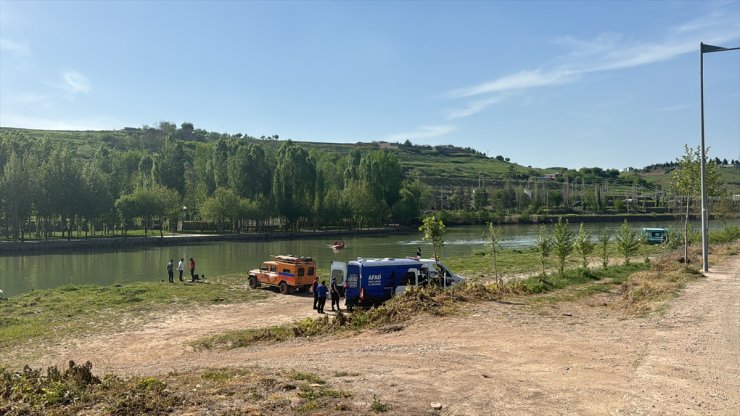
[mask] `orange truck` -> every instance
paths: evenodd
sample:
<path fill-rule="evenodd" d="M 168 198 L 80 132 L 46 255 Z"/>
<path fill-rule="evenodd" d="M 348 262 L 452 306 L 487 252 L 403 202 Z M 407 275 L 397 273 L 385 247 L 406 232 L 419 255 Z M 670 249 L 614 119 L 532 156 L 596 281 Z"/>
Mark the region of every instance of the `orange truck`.
<path fill-rule="evenodd" d="M 249 271 L 248 281 L 250 288 L 256 288 L 262 285 L 277 287 L 281 293 L 286 294 L 302 289 L 309 291 L 317 274 L 316 262 L 310 257 L 305 257 L 289 255 L 281 255 L 277 256 L 273 256 L 272 260 L 268 261 L 262 263 L 259 269 L 254 269 Z"/>

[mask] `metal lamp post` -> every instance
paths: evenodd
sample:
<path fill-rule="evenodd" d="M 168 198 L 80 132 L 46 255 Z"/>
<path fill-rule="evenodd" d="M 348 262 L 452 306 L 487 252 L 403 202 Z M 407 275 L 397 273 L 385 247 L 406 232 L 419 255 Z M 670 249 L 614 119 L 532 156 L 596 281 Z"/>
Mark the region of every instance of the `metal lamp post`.
<path fill-rule="evenodd" d="M 705 167 L 706 163 L 705 148 L 704 119 L 704 94 L 703 71 L 703 57 L 704 53 L 727 51 L 740 49 L 740 47 L 732 48 L 726 48 L 704 44 L 702 41 L 700 44 L 700 72 L 701 94 L 701 158 L 700 162 L 701 190 L 701 206 L 702 250 L 702 260 L 703 264 L 702 269 L 704 273 L 708 271 L 708 222 L 707 199 L 707 194 L 705 182 Z"/>

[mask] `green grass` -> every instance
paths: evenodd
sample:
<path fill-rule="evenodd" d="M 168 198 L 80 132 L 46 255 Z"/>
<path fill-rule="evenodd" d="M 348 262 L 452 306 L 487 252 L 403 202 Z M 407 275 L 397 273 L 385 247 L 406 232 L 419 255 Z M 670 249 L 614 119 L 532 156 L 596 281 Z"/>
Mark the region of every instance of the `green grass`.
<path fill-rule="evenodd" d="M 392 409 L 392 408 L 389 404 L 381 402 L 382 401 L 378 400 L 376 396 L 374 394 L 373 401 L 370 407 L 371 410 L 376 413 L 384 413 Z"/>
<path fill-rule="evenodd" d="M 541 273 L 542 269 L 539 254 L 534 248 L 523 249 L 503 250 L 497 257 L 498 273 L 510 276 L 515 275 L 523 275 L 527 276 Z M 458 274 L 474 280 L 480 278 L 489 278 L 493 276 L 493 265 L 492 258 L 489 253 L 481 251 L 472 255 L 453 258 L 443 258 L 444 263 Z M 631 260 L 632 262 L 639 261 L 646 256 L 651 256 L 666 252 L 668 247 L 660 245 L 641 245 L 638 252 Z M 608 253 L 611 264 L 621 264 L 625 258 L 617 252 L 616 244 L 612 242 L 608 247 Z M 580 257 L 574 252 L 566 261 L 565 265 L 566 269 L 579 267 L 581 263 Z M 557 259 L 552 255 L 545 261 L 545 267 L 548 272 L 557 269 Z M 598 253 L 598 246 L 589 257 L 589 261 L 601 263 L 601 259 Z"/>
<path fill-rule="evenodd" d="M 254 301 L 269 296 L 269 292 L 249 290 L 242 275 L 234 274 L 211 277 L 207 284 L 176 284 L 149 282 L 134 283 L 121 286 L 64 286 L 48 290 L 41 290 L 11 297 L 0 303 L 0 357 L 8 350 L 30 341 L 37 342 L 99 331 L 118 326 L 128 317 L 170 313 L 197 305 L 219 304 Z"/>

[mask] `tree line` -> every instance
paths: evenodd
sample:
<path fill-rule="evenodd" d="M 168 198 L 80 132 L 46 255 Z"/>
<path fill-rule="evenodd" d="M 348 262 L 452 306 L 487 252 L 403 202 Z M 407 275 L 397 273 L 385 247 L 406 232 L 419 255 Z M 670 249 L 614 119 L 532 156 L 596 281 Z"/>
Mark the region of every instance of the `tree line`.
<path fill-rule="evenodd" d="M 557 216 L 569 213 L 596 213 L 685 211 L 686 201 L 698 197 L 674 180 L 672 194 L 655 188 L 636 173 L 594 167 L 577 170 L 550 168 L 551 174 L 516 166 L 503 157 L 492 158 L 509 165 L 499 179 L 467 177 L 468 183 L 438 183 L 442 175 L 433 169 L 424 177 L 412 165 L 403 168 L 399 159 L 410 149 L 434 150 L 406 142 L 394 150 L 380 150 L 376 147 L 331 148 L 280 141 L 277 135 L 256 138 L 248 135 L 208 132 L 185 122 L 179 128 L 173 123 L 161 122 L 157 128 L 147 126 L 108 132 L 52 132 L 44 139 L 11 129 L 0 130 L 0 232 L 6 239 L 23 240 L 29 234 L 46 240 L 54 233 L 95 235 L 126 234 L 130 230 L 159 230 L 196 230 L 231 231 L 336 227 L 347 228 L 392 224 L 419 225 L 422 212 L 438 211 L 451 223 L 480 223 L 514 218 L 525 222 L 536 216 Z M 472 150 L 438 145 L 435 152 L 490 159 Z M 733 212 L 735 203 L 724 197 L 712 212 Z M 718 162 L 712 159 L 707 167 L 715 172 Z M 677 161 L 678 171 L 687 170 Z"/>
<path fill-rule="evenodd" d="M 243 231 L 246 226 L 260 229 L 276 223 L 285 229 L 332 226 L 351 227 L 379 226 L 390 222 L 407 224 L 417 222 L 429 191 L 425 185 L 406 177 L 396 156 L 389 152 L 377 150 L 363 153 L 356 149 L 343 156 L 305 148 L 289 140 L 282 143 L 277 150 L 244 137 L 220 137 L 214 142 L 185 141 L 172 134 L 166 136 L 158 151 L 140 149 L 120 151 L 102 145 L 88 161 L 78 157 L 70 144 L 47 139 L 30 140 L 21 133 L 4 131 L 0 136 L 0 226 L 6 238 L 23 241 L 27 233 L 47 240 L 53 232 L 61 232 L 69 239 L 73 233 L 109 234 L 124 233 L 133 228 L 143 228 L 146 235 L 151 228 L 174 230 L 176 223 L 185 219 L 207 221 L 219 230 Z"/>

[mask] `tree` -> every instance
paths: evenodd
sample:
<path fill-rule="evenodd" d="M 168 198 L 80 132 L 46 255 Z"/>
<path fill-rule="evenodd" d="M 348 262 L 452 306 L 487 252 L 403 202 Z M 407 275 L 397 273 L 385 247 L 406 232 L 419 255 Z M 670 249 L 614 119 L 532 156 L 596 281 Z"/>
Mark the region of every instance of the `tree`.
<path fill-rule="evenodd" d="M 422 224 L 419 228 L 419 231 L 423 232 L 423 239 L 431 241 L 433 246 L 434 259 L 439 259 L 444 242 L 443 238 L 446 228 L 442 220 L 437 220 L 436 215 L 430 215 L 432 216 L 425 217 Z"/>
<path fill-rule="evenodd" d="M 297 227 L 297 220 L 310 214 L 313 206 L 315 189 L 316 170 L 314 162 L 305 149 L 288 140 L 279 148 L 276 159 L 276 166 L 273 176 L 273 193 L 278 213 L 286 218 L 286 226 L 293 228 Z"/>
<path fill-rule="evenodd" d="M 585 231 L 584 223 L 580 223 L 579 232 L 576 238 L 575 243 L 575 248 L 577 252 L 581 255 L 582 261 L 582 268 L 584 271 L 588 269 L 588 256 L 594 251 L 595 243 L 591 240 L 591 236 Z"/>
<path fill-rule="evenodd" d="M 430 191 L 428 187 L 422 183 L 416 182 L 406 182 L 399 193 L 400 197 L 399 201 L 392 207 L 393 218 L 399 223 L 404 224 L 418 223 L 420 215 Z"/>
<path fill-rule="evenodd" d="M 156 159 L 154 165 L 154 171 L 157 183 L 168 188 L 174 189 L 182 196 L 185 190 L 185 180 L 184 157 L 182 143 L 169 136 L 165 141 L 162 152 Z"/>
<path fill-rule="evenodd" d="M 215 187 L 224 187 L 228 186 L 228 162 L 227 164 L 229 149 L 227 143 L 222 137 L 216 143 L 213 152 L 211 162 L 212 160 L 213 180 L 214 178 Z"/>
<path fill-rule="evenodd" d="M 695 198 L 700 196 L 701 192 L 701 174 L 700 170 L 701 160 L 701 148 L 692 149 L 687 145 L 685 145 L 685 153 L 681 158 L 677 159 L 678 169 L 673 172 L 672 176 L 673 184 L 678 193 L 682 194 L 686 199 L 686 210 L 684 226 L 684 262 L 689 263 L 688 252 L 688 225 L 691 201 Z M 716 196 L 720 194 L 722 185 L 719 171 L 717 165 L 714 161 L 709 161 L 705 166 L 705 187 L 707 196 Z M 708 150 L 705 155 L 708 157 Z"/>
<path fill-rule="evenodd" d="M 600 233 L 597 238 L 598 244 L 600 251 L 600 256 L 602 260 L 602 265 L 604 269 L 608 268 L 609 257 L 608 250 L 608 244 L 610 240 L 610 235 L 609 231 L 607 227 L 603 227 Z"/>
<path fill-rule="evenodd" d="M 228 220 L 232 230 L 236 230 L 236 223 L 239 218 L 243 208 L 242 203 L 234 191 L 230 189 L 219 187 L 215 191 L 213 196 L 206 199 L 201 207 L 201 215 L 206 219 L 220 225 Z"/>
<path fill-rule="evenodd" d="M 499 276 L 497 268 L 497 256 L 501 249 L 501 236 L 502 232 L 500 228 L 495 226 L 492 222 L 487 222 L 487 229 L 484 233 L 484 237 L 486 238 L 486 245 L 490 251 L 492 257 L 493 263 L 494 278 L 498 284 L 503 284 L 503 280 Z"/>
<path fill-rule="evenodd" d="M 115 204 L 121 218 L 124 222 L 124 226 L 127 230 L 128 223 L 137 217 L 141 217 L 145 232 L 145 236 L 147 235 L 153 219 L 158 218 L 160 223 L 160 237 L 163 237 L 164 220 L 169 217 L 177 215 L 180 210 L 180 199 L 179 194 L 175 190 L 158 185 L 155 185 L 150 188 L 138 188 L 133 193 L 125 195 L 118 199 Z"/>
<path fill-rule="evenodd" d="M 718 203 L 714 208 L 715 214 L 721 219 L 724 226 L 727 227 L 727 223 L 728 219 L 733 219 L 738 211 L 738 205 L 734 200 L 733 202 L 732 196 L 725 192 L 721 197 Z"/>
<path fill-rule="evenodd" d="M 384 201 L 376 199 L 374 194 L 364 182 L 358 181 L 354 181 L 347 186 L 342 192 L 342 198 L 351 213 L 354 222 L 360 226 L 371 225 L 375 223 L 381 223 L 387 213 L 388 208 Z"/>
<path fill-rule="evenodd" d="M 269 162 L 262 146 L 255 144 L 246 144 L 238 147 L 235 152 L 228 159 L 228 166 L 229 186 L 241 197 L 253 199 L 258 195 L 269 195 L 271 190 L 272 170 Z"/>
<path fill-rule="evenodd" d="M 122 196 L 115 201 L 115 207 L 120 220 L 124 235 L 126 234 L 130 226 L 133 225 L 137 210 L 135 198 L 133 194 L 127 194 Z"/>
<path fill-rule="evenodd" d="M 553 243 L 550 237 L 548 228 L 545 224 L 541 224 L 539 228 L 539 232 L 537 238 L 535 242 L 535 246 L 540 255 L 540 259 L 542 267 L 542 276 L 546 275 L 545 274 L 545 270 L 546 260 L 551 253 L 553 247 Z"/>
<path fill-rule="evenodd" d="M 110 178 L 94 164 L 89 166 L 83 171 L 82 178 L 82 186 L 85 188 L 81 195 L 83 202 L 80 206 L 80 213 L 88 227 L 92 224 L 93 234 L 97 229 L 96 224 L 102 221 L 105 216 L 110 217 L 110 213 L 116 208 L 114 206 L 115 200 L 110 191 Z"/>
<path fill-rule="evenodd" d="M 2 209 L 5 213 L 12 231 L 12 236 L 13 240 L 17 240 L 24 241 L 24 225 L 31 214 L 32 204 L 32 174 L 31 163 L 29 157 L 25 157 L 17 153 L 13 152 L 5 165 L 2 180 L 0 184 L 0 194 L 4 195 Z"/>
<path fill-rule="evenodd" d="M 481 210 L 485 208 L 489 203 L 488 198 L 488 194 L 484 187 L 479 189 L 475 190 L 473 194 L 473 206 L 475 210 Z"/>
<path fill-rule="evenodd" d="M 574 234 L 568 229 L 568 221 L 563 219 L 562 217 L 559 217 L 557 224 L 554 226 L 552 239 L 554 252 L 559 262 L 559 273 L 561 277 L 564 275 L 565 262 L 568 256 L 572 253 L 574 245 Z"/>
<path fill-rule="evenodd" d="M 61 217 L 62 225 L 67 231 L 67 240 L 71 239 L 71 234 L 76 218 L 80 212 L 80 206 L 83 199 L 82 195 L 84 192 L 83 182 L 80 165 L 75 160 L 69 147 L 63 146 L 59 146 L 54 149 L 48 162 L 49 163 L 51 183 L 49 187 L 54 204 L 56 213 Z"/>
<path fill-rule="evenodd" d="M 618 252 L 625 257 L 625 264 L 629 264 L 630 257 L 631 257 L 637 253 L 639 249 L 640 241 L 636 233 L 629 225 L 626 219 L 625 220 L 618 230 L 615 238 Z"/>
<path fill-rule="evenodd" d="M 393 206 L 399 198 L 399 194 L 403 177 L 399 161 L 395 155 L 385 151 L 373 151 L 362 158 L 359 167 L 360 179 L 367 184 L 376 199 L 384 201 L 388 207 Z"/>

